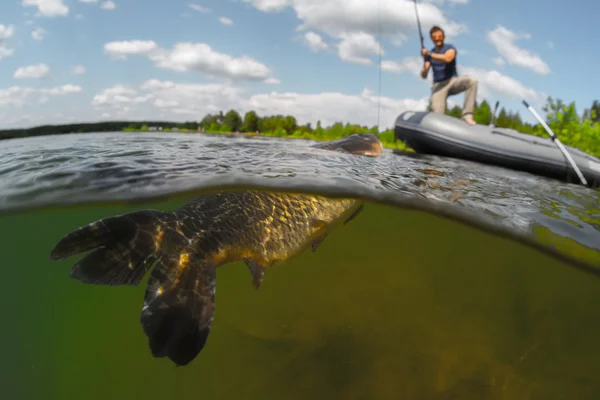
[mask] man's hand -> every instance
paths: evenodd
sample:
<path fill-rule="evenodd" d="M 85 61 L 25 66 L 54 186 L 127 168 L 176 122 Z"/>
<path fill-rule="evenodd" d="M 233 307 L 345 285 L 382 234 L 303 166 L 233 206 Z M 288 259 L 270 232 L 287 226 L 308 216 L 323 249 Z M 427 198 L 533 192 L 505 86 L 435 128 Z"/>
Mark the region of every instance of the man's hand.
<path fill-rule="evenodd" d="M 425 61 L 422 68 L 420 72 L 421 77 L 424 79 L 426 79 L 430 66 L 430 61 Z"/>
<path fill-rule="evenodd" d="M 426 58 L 428 58 L 429 54 L 429 50 L 424 47 L 423 47 L 421 51 L 422 56 Z"/>

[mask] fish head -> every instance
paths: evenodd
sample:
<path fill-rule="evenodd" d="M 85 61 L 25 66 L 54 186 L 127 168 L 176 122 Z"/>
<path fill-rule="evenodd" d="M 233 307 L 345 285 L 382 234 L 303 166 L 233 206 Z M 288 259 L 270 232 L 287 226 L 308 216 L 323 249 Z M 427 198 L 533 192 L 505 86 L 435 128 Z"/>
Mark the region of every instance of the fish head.
<path fill-rule="evenodd" d="M 315 147 L 323 149 L 348 153 L 350 154 L 361 155 L 376 157 L 380 156 L 383 151 L 383 146 L 377 135 L 369 133 L 356 133 L 344 137 L 337 140 L 319 143 L 313 147 Z"/>

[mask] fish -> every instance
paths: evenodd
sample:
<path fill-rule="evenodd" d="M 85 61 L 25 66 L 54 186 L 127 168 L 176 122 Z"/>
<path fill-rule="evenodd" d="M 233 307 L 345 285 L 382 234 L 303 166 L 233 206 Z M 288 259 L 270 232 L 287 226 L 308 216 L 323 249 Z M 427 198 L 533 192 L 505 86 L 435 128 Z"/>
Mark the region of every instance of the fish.
<path fill-rule="evenodd" d="M 154 358 L 168 357 L 176 366 L 184 366 L 193 361 L 207 344 L 215 313 L 216 268 L 225 264 L 243 261 L 248 268 L 253 286 L 258 290 L 263 283 L 265 272 L 270 267 L 284 262 L 309 249 L 315 252 L 330 232 L 356 218 L 364 208 L 363 201 L 347 198 L 331 198 L 318 195 L 254 190 L 232 190 L 198 196 L 183 206 L 171 211 L 146 209 L 104 218 L 75 229 L 60 239 L 50 253 L 49 258 L 56 261 L 87 252 L 85 256 L 71 267 L 70 277 L 86 284 L 115 286 L 120 285 L 136 286 L 149 273 L 140 316 L 140 323 L 147 338 L 150 351 Z M 375 134 L 353 134 L 338 140 L 317 143 L 311 146 L 316 149 L 335 151 L 377 158 L 383 151 L 383 146 Z"/>

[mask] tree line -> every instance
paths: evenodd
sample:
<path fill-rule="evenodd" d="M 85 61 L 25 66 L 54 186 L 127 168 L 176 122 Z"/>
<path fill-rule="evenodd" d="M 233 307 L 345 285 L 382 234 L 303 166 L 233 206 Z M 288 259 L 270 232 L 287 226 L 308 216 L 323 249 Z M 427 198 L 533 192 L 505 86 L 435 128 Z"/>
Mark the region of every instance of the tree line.
<path fill-rule="evenodd" d="M 115 121 L 38 126 L 33 128 L 0 130 L 0 139 L 16 138 L 43 135 L 75 133 L 121 131 L 143 131 L 158 130 L 200 131 L 209 133 L 234 132 L 256 133 L 284 137 L 302 137 L 328 140 L 359 132 L 379 134 L 384 144 L 395 147 L 392 128 L 381 132 L 377 126 L 368 126 L 339 122 L 324 128 L 319 120 L 313 128 L 311 123 L 299 124 L 293 115 L 280 115 L 260 116 L 254 111 L 248 111 L 243 116 L 233 109 L 228 111 L 205 115 L 200 121 L 177 122 L 169 121 Z M 546 122 L 564 143 L 596 155 L 600 155 L 600 103 L 596 100 L 579 115 L 574 102 L 567 104 L 560 100 L 549 97 L 543 108 Z M 542 125 L 525 123 L 518 112 L 513 112 L 502 107 L 495 117 L 494 124 L 499 127 L 511 128 L 521 132 L 543 137 L 548 137 Z M 480 124 L 490 124 L 492 117 L 492 108 L 486 100 L 476 105 L 474 118 Z M 460 117 L 462 109 L 458 106 L 446 111 L 448 115 Z"/>

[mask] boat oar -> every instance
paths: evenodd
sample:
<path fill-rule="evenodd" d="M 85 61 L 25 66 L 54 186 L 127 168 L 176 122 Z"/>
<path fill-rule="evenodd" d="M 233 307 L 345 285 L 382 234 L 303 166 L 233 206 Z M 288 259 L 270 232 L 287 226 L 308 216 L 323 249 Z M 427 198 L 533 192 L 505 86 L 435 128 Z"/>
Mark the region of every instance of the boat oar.
<path fill-rule="evenodd" d="M 498 106 L 499 106 L 499 102 L 498 100 L 495 104 L 495 106 L 491 116 L 490 126 L 494 126 L 495 118 Z"/>
<path fill-rule="evenodd" d="M 569 162 L 575 171 L 579 178 L 582 183 L 587 186 L 587 182 L 583 175 L 570 155 L 564 147 L 556 135 L 552 131 L 546 123 L 538 114 L 533 107 L 528 104 L 527 101 L 523 100 L 523 103 L 527 108 L 534 116 L 544 128 L 550 136 L 552 141 L 557 144 L 557 145 L 563 154 Z"/>

